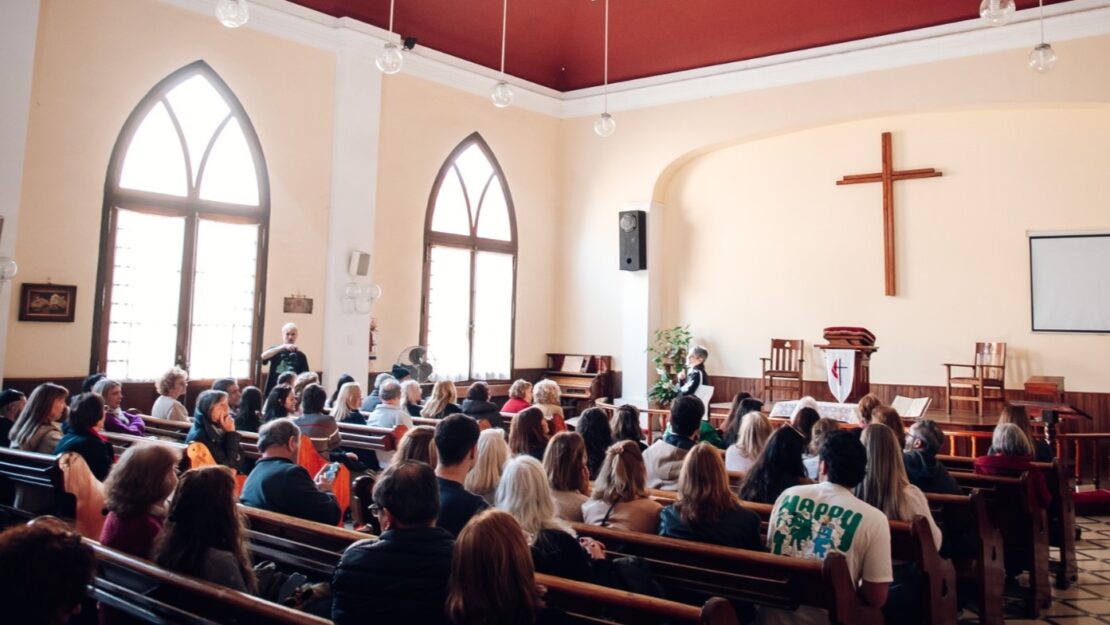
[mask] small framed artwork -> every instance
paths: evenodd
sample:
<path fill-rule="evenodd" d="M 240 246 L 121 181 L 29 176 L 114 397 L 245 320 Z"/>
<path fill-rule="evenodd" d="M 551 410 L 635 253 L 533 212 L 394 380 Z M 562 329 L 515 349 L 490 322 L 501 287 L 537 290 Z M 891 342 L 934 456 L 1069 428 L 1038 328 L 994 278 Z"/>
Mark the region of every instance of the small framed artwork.
<path fill-rule="evenodd" d="M 77 286 L 73 285 L 40 284 L 24 283 L 21 286 L 21 294 L 19 310 L 19 321 L 74 322 Z"/>
<path fill-rule="evenodd" d="M 302 294 L 296 294 L 292 296 L 284 298 L 283 307 L 283 312 L 297 314 L 312 314 L 314 301 L 310 298 L 308 298 Z"/>

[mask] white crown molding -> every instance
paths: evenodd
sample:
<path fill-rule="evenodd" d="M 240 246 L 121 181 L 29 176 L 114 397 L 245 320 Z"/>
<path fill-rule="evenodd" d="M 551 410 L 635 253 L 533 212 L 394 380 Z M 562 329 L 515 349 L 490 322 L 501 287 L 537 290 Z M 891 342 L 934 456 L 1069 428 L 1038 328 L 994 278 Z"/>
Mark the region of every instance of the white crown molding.
<path fill-rule="evenodd" d="M 672 73 L 613 84 L 608 86 L 610 111 L 626 111 L 881 70 L 1023 48 L 1031 48 L 1038 41 L 1037 8 L 1019 11 L 1009 25 L 994 28 L 977 19 L 748 60 Z M 384 30 L 350 18 L 334 18 L 284 0 L 250 0 L 251 16 L 246 27 L 312 46 L 334 51 L 363 39 L 358 47 L 379 46 L 398 37 Z M 485 98 L 499 77 L 498 71 L 418 45 L 415 50 L 407 52 L 403 72 Z M 603 87 L 593 87 L 564 93 L 510 76 L 516 96 L 512 106 L 560 118 L 571 118 L 597 114 L 602 108 Z M 1046 35 L 1053 42 L 1110 34 L 1110 0 L 1072 0 L 1045 7 Z M 161 0 L 166 3 L 215 18 L 216 0 Z"/>

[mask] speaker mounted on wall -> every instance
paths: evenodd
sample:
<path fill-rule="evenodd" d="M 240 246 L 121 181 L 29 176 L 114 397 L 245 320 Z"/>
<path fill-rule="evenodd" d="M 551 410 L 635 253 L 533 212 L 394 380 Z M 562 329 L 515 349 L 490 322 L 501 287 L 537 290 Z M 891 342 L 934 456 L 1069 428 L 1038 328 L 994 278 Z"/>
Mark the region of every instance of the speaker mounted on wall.
<path fill-rule="evenodd" d="M 647 213 L 641 210 L 621 211 L 619 217 L 620 255 L 620 270 L 629 271 L 637 271 L 647 269 L 647 252 L 646 248 L 647 238 Z"/>
<path fill-rule="evenodd" d="M 348 271 L 351 277 L 364 277 L 369 275 L 369 268 L 371 257 L 368 253 L 357 251 L 353 251 L 350 256 Z"/>

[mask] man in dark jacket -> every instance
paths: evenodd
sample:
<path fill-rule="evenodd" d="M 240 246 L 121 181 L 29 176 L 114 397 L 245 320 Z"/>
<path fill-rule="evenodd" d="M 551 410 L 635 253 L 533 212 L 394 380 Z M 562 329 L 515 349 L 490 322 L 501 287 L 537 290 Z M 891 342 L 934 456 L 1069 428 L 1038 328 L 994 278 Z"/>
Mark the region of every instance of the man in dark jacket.
<path fill-rule="evenodd" d="M 435 526 L 439 510 L 438 484 L 433 470 L 423 462 L 405 461 L 386 469 L 373 489 L 373 500 L 383 531 L 379 539 L 360 541 L 347 549 L 336 569 L 332 583 L 333 601 L 332 618 L 336 625 L 394 624 L 436 624 L 446 622 L 444 610 L 454 539 L 450 532 Z"/>
<path fill-rule="evenodd" d="M 331 491 L 334 476 L 328 476 L 326 465 L 313 480 L 304 468 L 294 462 L 299 452 L 300 431 L 290 418 L 272 420 L 261 427 L 258 438 L 258 448 L 262 455 L 245 482 L 240 498 L 242 504 L 329 525 L 336 525 L 340 517 L 339 505 Z"/>
<path fill-rule="evenodd" d="M 935 421 L 924 419 L 910 426 L 906 439 L 906 448 L 904 452 L 904 463 L 909 481 L 924 492 L 948 494 L 963 494 L 957 482 L 948 473 L 945 467 L 935 459 L 944 443 L 944 432 Z"/>

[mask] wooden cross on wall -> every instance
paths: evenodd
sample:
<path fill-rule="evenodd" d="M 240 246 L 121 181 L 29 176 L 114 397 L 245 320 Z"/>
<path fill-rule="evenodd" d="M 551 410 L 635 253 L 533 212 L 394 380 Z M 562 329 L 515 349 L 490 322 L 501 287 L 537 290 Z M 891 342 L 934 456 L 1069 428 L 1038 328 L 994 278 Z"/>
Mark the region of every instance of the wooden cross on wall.
<path fill-rule="evenodd" d="M 898 181 L 919 178 L 939 177 L 944 175 L 933 168 L 895 171 L 892 162 L 892 138 L 890 132 L 883 132 L 882 137 L 882 171 L 877 173 L 846 175 L 840 180 L 836 181 L 836 185 L 846 185 L 881 182 L 883 195 L 884 241 L 885 280 L 885 296 L 894 296 L 896 292 L 894 216 L 894 205 L 893 182 Z"/>

